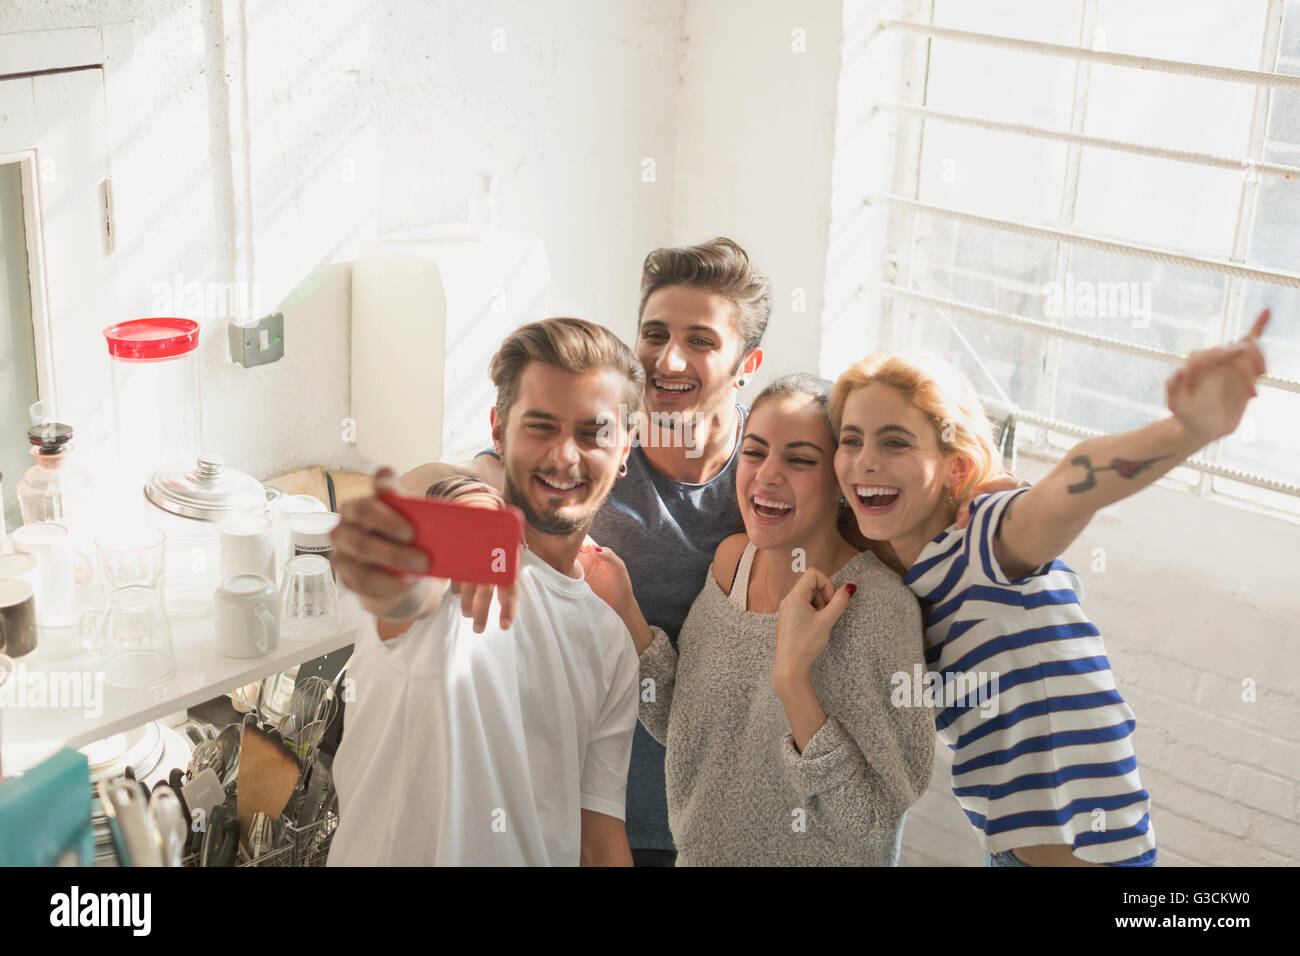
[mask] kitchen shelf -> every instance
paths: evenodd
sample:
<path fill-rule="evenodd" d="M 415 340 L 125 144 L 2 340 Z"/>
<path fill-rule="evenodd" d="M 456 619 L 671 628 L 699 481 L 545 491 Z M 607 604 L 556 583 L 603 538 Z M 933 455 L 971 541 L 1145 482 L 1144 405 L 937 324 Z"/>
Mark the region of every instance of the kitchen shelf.
<path fill-rule="evenodd" d="M 171 619 L 176 672 L 169 681 L 149 688 L 125 690 L 94 682 L 99 663 L 93 653 L 55 660 L 44 659 L 40 648 L 16 662 L 15 672 L 0 694 L 0 762 L 6 776 L 20 773 L 64 747 L 75 748 L 194 706 L 247 684 L 355 643 L 359 627 L 373 627 L 372 621 L 351 593 L 340 594 L 341 628 L 331 636 L 309 642 L 281 641 L 271 653 L 251 659 L 226 658 L 215 650 L 212 616 Z M 94 694 L 79 698 L 89 706 L 51 707 L 36 700 L 33 691 L 43 683 L 49 698 L 60 694 L 59 687 L 80 684 Z"/>

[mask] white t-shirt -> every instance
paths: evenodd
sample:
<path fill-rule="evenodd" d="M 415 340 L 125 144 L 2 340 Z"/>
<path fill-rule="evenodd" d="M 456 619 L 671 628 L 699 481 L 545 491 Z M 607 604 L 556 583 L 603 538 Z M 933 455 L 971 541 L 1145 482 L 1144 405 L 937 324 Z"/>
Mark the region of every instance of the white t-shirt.
<path fill-rule="evenodd" d="M 333 771 L 340 801 L 340 820 L 328 861 L 332 865 L 579 865 L 582 808 L 622 819 L 630 752 L 638 711 L 638 659 L 630 632 L 619 616 L 580 578 L 568 578 L 525 549 L 521 558 L 517 615 L 509 631 L 498 629 L 499 605 L 494 597 L 485 632 L 477 635 L 450 591 L 438 610 L 392 641 L 381 642 L 373 626 L 359 628 L 350 675 L 355 696 L 346 706 L 344 733 Z"/>

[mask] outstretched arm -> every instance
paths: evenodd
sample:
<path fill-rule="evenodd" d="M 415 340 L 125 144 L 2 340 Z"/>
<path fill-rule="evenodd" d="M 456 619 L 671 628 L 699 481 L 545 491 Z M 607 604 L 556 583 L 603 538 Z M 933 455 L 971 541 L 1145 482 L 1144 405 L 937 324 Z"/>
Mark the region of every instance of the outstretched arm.
<path fill-rule="evenodd" d="M 1056 558 L 1072 543 L 1097 511 L 1150 485 L 1199 449 L 1235 430 L 1255 389 L 1255 380 L 1266 371 L 1259 340 L 1270 315 L 1266 309 L 1256 320 L 1250 332 L 1236 345 L 1193 353 L 1167 383 L 1167 400 L 1172 416 L 1130 432 L 1087 439 L 1074 447 L 1048 476 L 1014 501 L 1004 516 L 995 545 L 996 556 L 1009 578 L 1015 579 Z"/>

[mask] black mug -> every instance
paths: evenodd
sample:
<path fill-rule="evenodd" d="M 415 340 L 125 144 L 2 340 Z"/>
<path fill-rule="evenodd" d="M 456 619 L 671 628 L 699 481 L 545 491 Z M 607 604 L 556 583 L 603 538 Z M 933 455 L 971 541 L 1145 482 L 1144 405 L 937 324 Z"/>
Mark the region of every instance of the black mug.
<path fill-rule="evenodd" d="M 16 659 L 26 655 L 37 647 L 37 630 L 34 593 L 30 584 L 20 579 L 0 579 L 0 652 Z"/>

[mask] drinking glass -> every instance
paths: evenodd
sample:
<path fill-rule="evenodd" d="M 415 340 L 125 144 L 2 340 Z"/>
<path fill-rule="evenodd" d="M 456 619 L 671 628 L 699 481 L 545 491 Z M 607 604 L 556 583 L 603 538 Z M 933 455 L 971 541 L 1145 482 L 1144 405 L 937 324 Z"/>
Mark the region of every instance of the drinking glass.
<path fill-rule="evenodd" d="M 281 637 L 286 640 L 310 641 L 333 635 L 341 626 L 338 605 L 338 594 L 329 561 L 317 555 L 301 555 L 290 560 L 286 566 L 281 592 Z"/>
<path fill-rule="evenodd" d="M 82 631 L 88 649 L 102 651 L 106 684 L 119 688 L 142 688 L 162 683 L 176 673 L 170 623 L 164 608 L 162 590 L 150 584 L 130 584 L 115 589 L 111 594 L 107 612 L 89 611 L 82 616 Z"/>
<path fill-rule="evenodd" d="M 159 528 L 143 523 L 111 527 L 101 532 L 95 539 L 106 600 L 111 600 L 112 593 L 122 587 L 139 585 L 151 587 L 162 593 L 165 562 L 165 533 Z"/>

